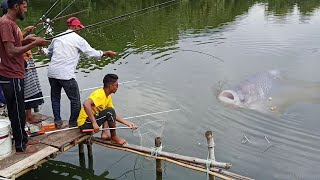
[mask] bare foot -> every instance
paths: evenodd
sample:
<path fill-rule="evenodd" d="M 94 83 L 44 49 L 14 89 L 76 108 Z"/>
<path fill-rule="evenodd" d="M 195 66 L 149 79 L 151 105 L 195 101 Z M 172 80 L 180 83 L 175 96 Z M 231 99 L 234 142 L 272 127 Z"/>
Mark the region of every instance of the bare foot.
<path fill-rule="evenodd" d="M 42 122 L 42 120 L 40 119 L 38 119 L 32 116 L 31 118 L 27 118 L 27 122 L 31 124 L 36 124 Z"/>
<path fill-rule="evenodd" d="M 33 140 L 29 139 L 27 143 L 27 146 L 31 145 L 35 145 L 40 143 L 41 142 L 37 140 Z"/>
<path fill-rule="evenodd" d="M 34 153 L 38 151 L 38 148 L 35 146 L 30 145 L 26 147 L 25 151 L 21 152 L 17 152 L 15 153 L 19 155 L 23 154 L 27 154 Z"/>
<path fill-rule="evenodd" d="M 110 134 L 106 131 L 102 131 L 101 135 L 101 139 L 104 140 L 110 140 L 111 138 Z"/>
<path fill-rule="evenodd" d="M 111 143 L 121 145 L 127 145 L 128 144 L 126 140 L 118 136 L 113 136 L 115 137 L 111 137 Z"/>

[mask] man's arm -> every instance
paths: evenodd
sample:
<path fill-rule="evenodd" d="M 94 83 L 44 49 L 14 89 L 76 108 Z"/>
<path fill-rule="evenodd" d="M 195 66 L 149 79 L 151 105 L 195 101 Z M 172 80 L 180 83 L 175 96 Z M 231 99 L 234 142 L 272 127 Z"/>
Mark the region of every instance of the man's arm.
<path fill-rule="evenodd" d="M 116 116 L 116 120 L 121 123 L 131 128 L 132 129 L 136 129 L 139 127 L 133 123 L 122 118 L 121 116 L 117 115 Z"/>
<path fill-rule="evenodd" d="M 26 28 L 22 30 L 22 33 L 23 37 L 26 37 L 30 32 L 36 28 L 35 26 L 30 26 L 26 27 Z"/>
<path fill-rule="evenodd" d="M 80 40 L 79 38 L 79 49 L 85 54 L 89 57 L 92 57 L 98 59 L 104 56 L 106 57 L 110 57 L 112 58 L 116 56 L 116 53 L 112 51 L 100 51 L 95 49 L 91 47 L 85 39 L 81 38 Z"/>
<path fill-rule="evenodd" d="M 95 105 L 93 101 L 89 98 L 83 103 L 83 106 L 86 113 L 88 116 L 88 117 L 92 123 L 93 127 L 95 132 L 99 132 L 99 127 L 97 123 L 93 113 L 92 111 L 92 107 L 95 107 Z"/>
<path fill-rule="evenodd" d="M 49 42 L 42 38 L 36 38 L 34 41 L 24 46 L 18 47 L 14 46 L 13 42 L 4 42 L 4 47 L 6 51 L 6 52 L 10 58 L 20 55 L 30 50 L 35 47 L 40 46 L 46 46 L 48 43 Z"/>

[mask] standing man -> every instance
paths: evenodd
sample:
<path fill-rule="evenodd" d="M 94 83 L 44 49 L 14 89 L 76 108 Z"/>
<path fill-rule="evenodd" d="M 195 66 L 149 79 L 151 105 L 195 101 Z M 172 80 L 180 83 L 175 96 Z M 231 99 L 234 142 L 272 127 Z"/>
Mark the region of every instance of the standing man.
<path fill-rule="evenodd" d="M 75 70 L 77 65 L 80 58 L 80 52 L 82 52 L 89 57 L 97 58 L 101 58 L 103 56 L 109 57 L 113 57 L 117 54 L 112 51 L 99 51 L 92 48 L 85 39 L 78 35 L 80 29 L 85 28 L 77 17 L 72 17 L 67 20 L 68 30 L 61 34 L 68 33 L 68 34 L 53 39 L 52 42 L 48 48 L 48 54 L 51 60 L 48 69 L 48 75 L 49 81 L 51 88 L 51 94 L 52 108 L 54 116 L 54 121 L 57 129 L 63 128 L 62 125 L 63 123 L 60 115 L 60 111 L 61 89 L 63 88 L 67 95 L 70 101 L 71 111 L 69 122 L 69 127 L 73 127 L 77 126 L 77 118 L 78 118 L 81 106 L 80 98 L 79 89 L 78 85 L 75 79 Z"/>
<path fill-rule="evenodd" d="M 37 46 L 45 46 L 49 42 L 42 38 L 37 38 L 31 35 L 28 36 L 22 40 L 19 33 L 19 28 L 16 22 L 16 19 L 24 20 L 27 9 L 27 0 L 8 0 L 8 10 L 7 14 L 1 17 L 0 22 L 0 72 L 0 83 L 2 87 L 7 104 L 8 113 L 12 128 L 16 151 L 18 153 L 32 153 L 37 151 L 36 147 L 32 145 L 34 141 L 28 141 L 28 137 L 24 128 L 26 122 L 24 102 L 24 82 L 25 62 L 22 54 Z"/>
<path fill-rule="evenodd" d="M 41 89 L 40 82 L 38 76 L 37 71 L 34 67 L 34 69 L 27 69 L 25 74 L 24 83 L 24 92 L 25 100 L 36 99 L 38 100 L 36 100 L 25 102 L 26 116 L 26 121 L 30 123 L 38 123 L 42 121 L 40 119 L 36 119 L 32 114 L 32 108 L 37 109 L 39 105 L 43 104 L 44 103 L 43 99 L 38 99 L 43 97 Z M 26 62 L 26 66 L 27 68 L 36 66 L 32 57 L 32 51 L 30 50 L 23 54 L 23 56 Z M 22 41 L 26 35 L 30 33 L 36 27 L 32 26 L 27 26 L 24 30 L 20 31 L 20 37 Z M 3 0 L 1 6 L 3 14 L 4 16 L 7 12 L 8 10 L 7 0 Z M 0 96 L 1 98 L 1 94 L 0 92 Z"/>
<path fill-rule="evenodd" d="M 83 108 L 81 110 L 78 120 L 78 125 L 82 130 L 87 129 L 93 129 L 97 134 L 101 125 L 105 128 L 116 128 L 116 121 L 120 122 L 120 123 L 124 124 L 133 129 L 137 129 L 138 126 L 131 122 L 124 119 L 115 112 L 114 107 L 112 100 L 111 94 L 116 93 L 118 86 L 118 76 L 114 74 L 108 74 L 104 77 L 103 81 L 104 87 L 94 91 L 83 104 Z M 126 140 L 118 136 L 115 129 L 110 130 L 111 137 L 106 130 L 102 131 L 101 138 L 105 140 L 109 140 L 110 139 L 112 143 L 122 145 L 127 144 Z"/>

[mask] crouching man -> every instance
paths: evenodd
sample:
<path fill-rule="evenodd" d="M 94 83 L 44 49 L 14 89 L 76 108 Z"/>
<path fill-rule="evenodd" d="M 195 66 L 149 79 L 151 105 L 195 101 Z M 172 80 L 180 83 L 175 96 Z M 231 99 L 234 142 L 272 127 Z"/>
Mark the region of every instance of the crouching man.
<path fill-rule="evenodd" d="M 124 119 L 115 112 L 114 107 L 112 100 L 111 94 L 116 92 L 118 88 L 118 76 L 114 74 L 107 74 L 103 80 L 104 87 L 100 89 L 95 90 L 85 101 L 79 115 L 78 121 L 78 125 L 82 130 L 89 129 L 94 129 L 95 134 L 100 131 L 101 124 L 104 128 L 116 128 L 116 121 L 117 121 L 133 129 L 137 129 L 138 126 L 131 122 Z M 110 135 L 107 130 L 102 130 L 101 138 L 105 140 L 111 140 L 112 143 L 122 145 L 127 144 L 126 140 L 118 136 L 117 136 L 116 129 L 110 130 Z"/>

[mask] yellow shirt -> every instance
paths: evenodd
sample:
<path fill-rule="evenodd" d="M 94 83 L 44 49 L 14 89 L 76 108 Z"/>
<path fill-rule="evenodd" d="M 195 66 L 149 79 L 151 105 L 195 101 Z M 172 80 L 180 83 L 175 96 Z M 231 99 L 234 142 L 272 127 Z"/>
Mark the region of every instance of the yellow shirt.
<path fill-rule="evenodd" d="M 104 110 L 107 108 L 114 108 L 111 95 L 107 96 L 106 95 L 103 89 L 103 88 L 96 90 L 92 93 L 90 95 L 88 98 L 88 99 L 90 98 L 93 102 L 95 105 L 95 107 L 92 107 L 93 114 L 95 115 Z M 78 125 L 78 126 L 82 126 L 85 122 L 88 117 L 83 107 L 82 107 L 77 121 Z"/>

